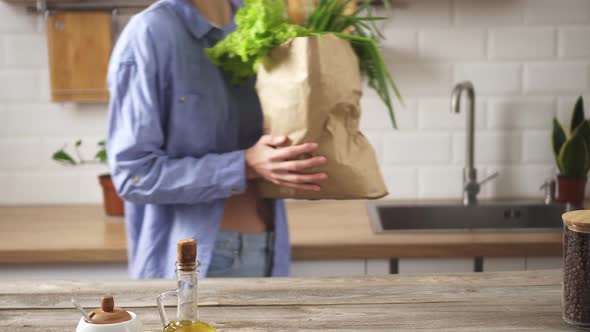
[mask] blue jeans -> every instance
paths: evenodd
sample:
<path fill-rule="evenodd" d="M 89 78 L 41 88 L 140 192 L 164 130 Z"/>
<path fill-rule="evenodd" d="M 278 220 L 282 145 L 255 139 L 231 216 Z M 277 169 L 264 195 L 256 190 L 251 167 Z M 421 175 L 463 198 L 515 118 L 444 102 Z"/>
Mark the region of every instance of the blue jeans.
<path fill-rule="evenodd" d="M 274 241 L 274 233 L 244 233 L 228 231 L 220 231 L 217 236 L 207 277 L 270 277 L 272 269 Z"/>

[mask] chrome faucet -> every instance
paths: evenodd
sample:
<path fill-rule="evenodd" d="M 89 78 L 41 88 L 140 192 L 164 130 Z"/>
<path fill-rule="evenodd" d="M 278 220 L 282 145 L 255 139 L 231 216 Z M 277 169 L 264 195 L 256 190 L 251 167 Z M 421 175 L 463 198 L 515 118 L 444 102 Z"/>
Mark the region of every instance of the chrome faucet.
<path fill-rule="evenodd" d="M 460 113 L 461 95 L 465 90 L 468 100 L 468 112 L 466 118 L 467 129 L 466 142 L 466 162 L 463 171 L 463 205 L 473 205 L 477 203 L 477 196 L 481 188 L 481 185 L 493 179 L 499 175 L 497 171 L 480 182 L 477 181 L 477 171 L 474 164 L 475 122 L 475 93 L 473 85 L 469 80 L 456 84 L 452 92 L 451 101 L 451 112 L 456 113 Z"/>
<path fill-rule="evenodd" d="M 547 178 L 543 184 L 540 188 L 540 190 L 544 190 L 545 196 L 544 194 L 544 198 L 545 204 L 549 205 L 554 203 L 556 198 L 556 180 L 553 178 Z"/>

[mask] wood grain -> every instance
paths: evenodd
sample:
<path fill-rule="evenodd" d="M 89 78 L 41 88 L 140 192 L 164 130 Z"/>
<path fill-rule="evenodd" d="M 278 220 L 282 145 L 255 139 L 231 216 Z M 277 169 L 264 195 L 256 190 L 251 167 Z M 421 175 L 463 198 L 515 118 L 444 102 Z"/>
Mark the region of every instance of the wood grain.
<path fill-rule="evenodd" d="M 537 273 L 504 273 L 429 275 L 408 276 L 403 275 L 312 278 L 289 278 L 259 279 L 255 282 L 251 279 L 222 279 L 208 278 L 200 281 L 200 301 L 207 306 L 234 306 L 243 304 L 264 306 L 305 304 L 310 305 L 328 305 L 348 303 L 360 304 L 365 303 L 397 303 L 401 301 L 417 303 L 432 301 L 433 297 L 450 302 L 463 301 L 465 294 L 470 294 L 470 301 L 492 296 L 502 290 L 510 289 L 511 293 L 515 295 L 535 290 L 541 291 L 560 283 L 561 275 L 560 271 L 544 271 Z M 132 307 L 151 306 L 156 296 L 164 289 L 175 288 L 174 280 L 126 280 L 116 283 L 110 282 L 61 281 L 38 282 L 22 281 L 0 283 L 0 309 L 19 308 L 71 308 L 70 297 L 75 294 L 82 305 L 93 306 L 104 292 L 114 295 L 118 305 Z M 447 287 L 451 287 L 455 291 L 449 292 Z"/>
<path fill-rule="evenodd" d="M 320 202 L 287 202 L 293 258 L 297 260 L 324 259 L 415 257 L 531 256 L 557 256 L 561 255 L 562 232 L 474 233 L 402 233 L 374 234 L 369 224 L 365 201 L 324 201 Z M 100 206 L 80 206 L 0 206 L 0 264 L 28 263 L 109 262 L 126 262 L 126 239 L 123 219 L 106 217 Z"/>
<path fill-rule="evenodd" d="M 561 271 L 548 271 L 454 274 L 450 275 L 392 276 L 368 277 L 243 279 L 207 279 L 201 281 L 201 319 L 212 323 L 219 331 L 390 331 L 399 330 L 476 331 L 548 331 L 573 330 L 562 322 L 560 305 L 561 291 L 560 282 Z M 113 292 L 119 304 L 139 315 L 149 331 L 161 331 L 154 301 L 156 294 L 173 287 L 174 281 L 148 280 L 142 281 L 101 282 L 93 288 L 84 282 L 48 281 L 35 284 L 0 282 L 0 329 L 11 328 L 20 331 L 72 331 L 80 315 L 68 303 L 66 297 L 75 294 L 88 307 L 96 306 L 103 292 Z"/>
<path fill-rule="evenodd" d="M 126 262 L 126 247 L 125 226 L 122 218 L 106 217 L 101 206 L 14 206 L 12 207 L 0 207 L 0 263 L 8 264 L 23 263 L 81 263 Z"/>
<path fill-rule="evenodd" d="M 106 101 L 109 97 L 106 80 L 108 64 L 112 47 L 111 14 L 107 12 L 67 12 L 63 13 L 52 13 L 47 20 L 47 34 L 51 87 L 52 101 Z"/>

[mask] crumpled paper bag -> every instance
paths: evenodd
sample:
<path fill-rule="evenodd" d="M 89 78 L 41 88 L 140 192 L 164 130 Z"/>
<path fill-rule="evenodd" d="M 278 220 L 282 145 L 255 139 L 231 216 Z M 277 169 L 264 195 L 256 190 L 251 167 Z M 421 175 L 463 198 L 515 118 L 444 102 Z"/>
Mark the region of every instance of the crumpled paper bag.
<path fill-rule="evenodd" d="M 269 54 L 264 64 L 259 66 L 256 87 L 264 115 L 264 134 L 287 135 L 290 144 L 299 144 L 307 142 L 316 142 L 320 146 L 312 155 L 324 155 L 328 161 L 326 165 L 306 170 L 306 173 L 324 172 L 328 173 L 328 179 L 320 182 L 322 190 L 318 192 L 301 190 L 280 186 L 261 179 L 258 183 L 258 188 L 262 196 L 268 198 L 319 199 L 375 199 L 385 196 L 387 192 L 372 146 L 359 130 L 360 106 L 362 87 L 358 59 L 349 42 L 332 35 L 318 37 L 298 37 L 274 48 Z"/>

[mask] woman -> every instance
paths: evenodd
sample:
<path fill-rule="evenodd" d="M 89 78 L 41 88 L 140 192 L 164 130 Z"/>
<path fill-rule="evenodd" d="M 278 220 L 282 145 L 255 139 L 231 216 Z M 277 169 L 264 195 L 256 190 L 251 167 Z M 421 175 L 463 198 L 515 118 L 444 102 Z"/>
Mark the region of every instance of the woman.
<path fill-rule="evenodd" d="M 286 147 L 286 137 L 262 136 L 262 116 L 252 80 L 236 87 L 225 81 L 223 73 L 208 61 L 203 49 L 213 45 L 234 29 L 233 15 L 239 5 L 238 1 L 218 0 L 161 0 L 133 18 L 123 32 L 113 52 L 108 77 L 111 96 L 108 141 L 109 162 L 118 192 L 125 200 L 128 245 L 129 275 L 134 278 L 174 278 L 175 244 L 178 239 L 192 237 L 198 241 L 198 258 L 201 263 L 201 275 L 216 276 L 288 276 L 290 249 L 284 206 L 282 200 L 266 200 L 258 197 L 251 180 L 261 179 L 289 187 L 310 190 L 320 190 L 319 183 L 328 176 L 324 173 L 300 174 L 302 170 L 327 163 L 324 157 L 298 158 L 315 150 L 318 144 L 311 143 Z"/>

